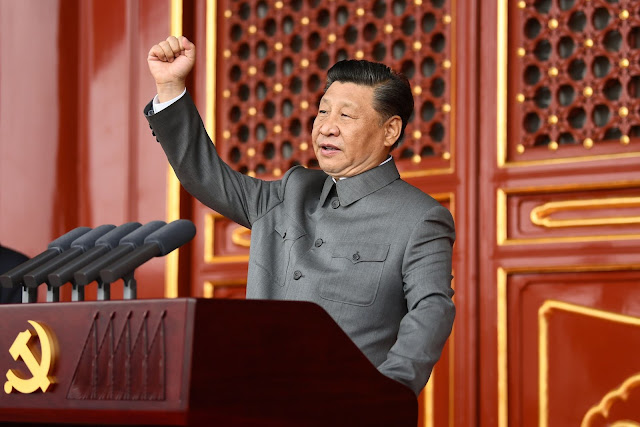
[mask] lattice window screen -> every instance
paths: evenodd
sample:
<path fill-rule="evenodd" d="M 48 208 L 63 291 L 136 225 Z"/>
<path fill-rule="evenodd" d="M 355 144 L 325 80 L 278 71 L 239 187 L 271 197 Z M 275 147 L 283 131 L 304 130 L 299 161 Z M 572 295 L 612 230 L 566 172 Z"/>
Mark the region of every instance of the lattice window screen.
<path fill-rule="evenodd" d="M 404 143 L 393 153 L 403 169 L 412 169 L 448 165 L 451 158 L 451 80 L 452 68 L 451 53 L 452 15 L 448 0 L 347 1 L 343 0 L 239 1 L 219 1 L 218 9 L 222 15 L 219 21 L 218 34 L 220 50 L 218 84 L 219 97 L 217 125 L 218 146 L 223 156 L 235 169 L 247 174 L 279 176 L 293 165 L 317 166 L 310 138 L 310 131 L 325 84 L 326 71 L 337 61 L 343 59 L 366 59 L 385 63 L 408 77 L 414 90 L 415 113 L 407 128 Z"/>
<path fill-rule="evenodd" d="M 546 157 L 554 157 L 554 153 L 563 145 L 582 146 L 586 155 L 591 148 L 615 141 L 618 150 L 623 150 L 633 138 L 640 136 L 640 3 L 636 0 L 529 0 L 508 2 L 510 34 L 509 97 L 510 124 L 509 131 L 509 157 L 517 159 L 526 159 L 529 154 L 544 152 Z"/>

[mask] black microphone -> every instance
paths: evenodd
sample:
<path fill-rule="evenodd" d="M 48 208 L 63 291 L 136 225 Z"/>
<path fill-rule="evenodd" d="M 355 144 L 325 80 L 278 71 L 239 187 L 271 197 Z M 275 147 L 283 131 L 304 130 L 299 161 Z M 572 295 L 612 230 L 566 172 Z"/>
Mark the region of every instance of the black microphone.
<path fill-rule="evenodd" d="M 74 281 L 77 286 L 85 286 L 94 281 L 99 279 L 99 272 L 106 267 L 138 247 L 142 246 L 145 238 L 167 224 L 163 221 L 151 221 L 132 232 L 121 239 L 118 246 L 98 259 L 83 267 L 76 272 L 73 277 Z"/>
<path fill-rule="evenodd" d="M 77 239 L 91 230 L 89 227 L 78 227 L 57 238 L 49 244 L 47 249 L 39 254 L 0 276 L 0 284 L 6 288 L 11 288 L 22 285 L 24 275 L 59 255 L 70 248 L 71 244 Z"/>
<path fill-rule="evenodd" d="M 48 283 L 53 287 L 59 287 L 72 280 L 74 273 L 86 265 L 108 252 L 119 244 L 120 240 L 141 226 L 139 222 L 130 222 L 121 225 L 111 230 L 95 241 L 95 246 L 89 249 L 79 256 L 48 275 Z"/>
<path fill-rule="evenodd" d="M 191 240 L 195 235 L 196 231 L 195 226 L 191 221 L 183 219 L 179 219 L 168 224 L 154 232 L 144 239 L 144 245 L 136 249 L 128 255 L 117 261 L 100 271 L 100 276 L 104 283 L 111 283 L 132 273 L 136 268 L 152 258 L 166 255 Z"/>
<path fill-rule="evenodd" d="M 70 248 L 44 264 L 34 269 L 23 277 L 25 287 L 35 288 L 46 281 L 48 274 L 85 252 L 94 246 L 96 240 L 116 227 L 113 225 L 101 225 L 83 235 L 72 242 Z"/>

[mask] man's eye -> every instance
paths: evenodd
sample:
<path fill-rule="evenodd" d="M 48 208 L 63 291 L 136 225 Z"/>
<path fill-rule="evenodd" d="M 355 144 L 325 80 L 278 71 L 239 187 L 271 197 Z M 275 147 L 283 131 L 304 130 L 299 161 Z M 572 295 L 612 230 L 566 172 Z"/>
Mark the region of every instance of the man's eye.
<path fill-rule="evenodd" d="M 343 113 L 342 112 L 342 117 L 351 118 L 351 116 L 347 114 Z"/>
<path fill-rule="evenodd" d="M 319 109 L 318 114 L 326 114 L 326 110 L 320 110 Z"/>

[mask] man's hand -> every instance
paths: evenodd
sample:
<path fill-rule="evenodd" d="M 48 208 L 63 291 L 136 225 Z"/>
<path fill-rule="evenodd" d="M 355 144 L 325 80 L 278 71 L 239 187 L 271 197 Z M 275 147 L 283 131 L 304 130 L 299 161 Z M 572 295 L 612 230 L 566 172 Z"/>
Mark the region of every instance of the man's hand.
<path fill-rule="evenodd" d="M 185 87 L 185 79 L 194 66 L 196 53 L 194 44 L 189 41 L 186 37 L 182 36 L 178 38 L 171 36 L 165 40 L 153 46 L 149 51 L 147 60 L 150 71 L 156 83 L 159 102 L 164 102 L 179 96 L 183 91 Z"/>

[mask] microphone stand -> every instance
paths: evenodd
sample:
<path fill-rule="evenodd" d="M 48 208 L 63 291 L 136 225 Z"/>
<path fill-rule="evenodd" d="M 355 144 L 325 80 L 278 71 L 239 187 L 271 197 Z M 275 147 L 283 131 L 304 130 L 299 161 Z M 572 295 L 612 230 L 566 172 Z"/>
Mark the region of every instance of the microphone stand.
<path fill-rule="evenodd" d="M 105 301 L 110 300 L 110 283 L 106 283 L 99 278 L 97 280 L 97 300 L 100 301 Z"/>
<path fill-rule="evenodd" d="M 134 277 L 134 271 L 128 274 L 123 277 L 124 283 L 124 287 L 123 300 L 132 300 L 137 298 L 137 283 Z"/>
<path fill-rule="evenodd" d="M 22 303 L 36 303 L 37 301 L 37 288 L 30 288 L 24 285 L 22 285 Z"/>
<path fill-rule="evenodd" d="M 71 280 L 72 286 L 72 301 L 84 301 L 85 299 L 85 291 L 84 286 L 78 286 L 75 281 L 76 280 Z"/>
<path fill-rule="evenodd" d="M 49 284 L 47 284 L 47 289 L 46 302 L 59 302 L 60 299 L 59 294 L 59 287 L 54 287 Z"/>

